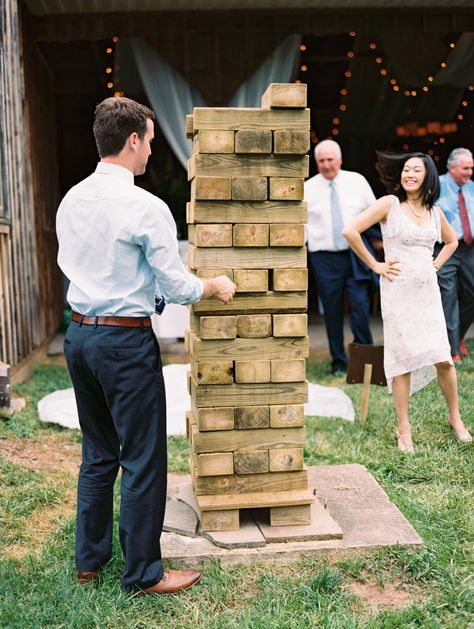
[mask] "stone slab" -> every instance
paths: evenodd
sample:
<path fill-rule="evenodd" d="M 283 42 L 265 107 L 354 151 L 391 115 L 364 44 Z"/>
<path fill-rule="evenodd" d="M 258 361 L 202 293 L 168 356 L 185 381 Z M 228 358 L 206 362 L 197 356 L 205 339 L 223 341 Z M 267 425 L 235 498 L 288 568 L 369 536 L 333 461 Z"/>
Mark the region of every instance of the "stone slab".
<path fill-rule="evenodd" d="M 186 566 L 209 563 L 217 559 L 223 565 L 235 565 L 266 561 L 273 563 L 290 564 L 304 557 L 322 553 L 334 553 L 340 556 L 365 553 L 377 548 L 393 546 L 418 547 L 424 542 L 364 466 L 352 464 L 348 465 L 326 465 L 308 468 L 311 489 L 316 490 L 316 497 L 342 530 L 343 539 L 273 542 L 257 548 L 223 548 L 200 536 L 193 538 L 172 533 L 162 533 L 161 542 L 163 556 L 175 564 Z M 169 494 L 177 496 L 184 485 L 190 487 L 189 475 L 169 475 Z"/>
<path fill-rule="evenodd" d="M 260 530 L 267 543 L 319 540 L 343 539 L 343 531 L 336 521 L 332 518 L 328 510 L 316 499 L 311 506 L 311 525 L 279 526 L 270 526 L 267 513 L 262 510 L 252 512 Z"/>
<path fill-rule="evenodd" d="M 266 540 L 254 519 L 251 512 L 247 510 L 241 510 L 239 515 L 240 517 L 240 527 L 238 531 L 202 532 L 201 535 L 219 547 L 228 549 L 239 548 L 260 548 L 266 546 Z"/>
<path fill-rule="evenodd" d="M 165 515 L 163 527 L 163 531 L 171 532 L 192 537 L 196 537 L 199 521 L 196 512 L 184 501 L 174 498 L 168 497 L 166 505 Z"/>

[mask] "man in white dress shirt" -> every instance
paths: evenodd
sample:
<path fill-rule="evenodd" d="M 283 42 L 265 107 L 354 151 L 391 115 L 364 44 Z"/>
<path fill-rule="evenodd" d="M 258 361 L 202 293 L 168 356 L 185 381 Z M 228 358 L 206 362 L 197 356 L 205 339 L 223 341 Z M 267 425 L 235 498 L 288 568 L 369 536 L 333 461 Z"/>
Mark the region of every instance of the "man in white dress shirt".
<path fill-rule="evenodd" d="M 358 263 L 351 254 L 349 247 L 342 234 L 343 228 L 376 200 L 366 179 L 358 173 L 342 170 L 342 156 L 340 146 L 333 140 L 323 140 L 315 146 L 315 159 L 319 173 L 305 182 L 305 199 L 308 204 L 308 212 L 307 241 L 312 272 L 323 307 L 331 357 L 331 372 L 335 374 L 346 371 L 348 360 L 344 345 L 343 322 L 344 290 L 347 291 L 350 310 L 350 324 L 355 342 L 363 344 L 373 344 L 370 327 L 369 292 L 372 279 L 369 272 L 360 274 Z"/>
<path fill-rule="evenodd" d="M 201 577 L 198 570 L 162 570 L 160 543 L 166 500 L 167 459 L 166 406 L 159 347 L 152 330 L 150 316 L 155 311 L 155 284 L 166 301 L 183 304 L 193 303 L 203 298 L 216 298 L 225 303 L 232 299 L 236 287 L 225 275 L 209 280 L 200 280 L 186 270 L 179 256 L 175 224 L 168 206 L 157 197 L 134 185 L 134 176 L 144 173 L 151 152 L 150 144 L 154 136 L 154 112 L 128 98 L 108 98 L 96 107 L 94 123 L 94 135 L 101 160 L 94 173 L 72 188 L 63 199 L 57 214 L 58 264 L 70 282 L 68 300 L 72 309 L 72 321 L 65 338 L 65 354 L 75 393 L 83 439 L 82 460 L 78 483 L 76 546 L 77 580 L 82 584 L 95 581 L 99 570 L 112 557 L 113 487 L 118 471 L 122 470 L 119 534 L 125 562 L 122 579 L 123 589 L 151 593 L 174 593 L 192 586 Z"/>

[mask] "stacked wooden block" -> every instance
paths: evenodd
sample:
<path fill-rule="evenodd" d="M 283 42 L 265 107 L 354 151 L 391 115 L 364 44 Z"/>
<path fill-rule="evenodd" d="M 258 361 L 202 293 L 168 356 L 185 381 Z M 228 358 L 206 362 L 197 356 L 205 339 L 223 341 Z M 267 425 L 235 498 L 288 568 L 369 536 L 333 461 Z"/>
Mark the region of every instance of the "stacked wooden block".
<path fill-rule="evenodd" d="M 193 138 L 193 153 L 189 163 L 191 201 L 188 205 L 189 241 L 189 266 L 199 277 L 208 278 L 226 273 L 235 283 L 237 290 L 234 300 L 226 305 L 214 300 L 203 301 L 191 307 L 191 328 L 186 339 L 192 363 L 188 381 L 193 406 L 188 416 L 188 430 L 191 442 L 190 468 L 204 531 L 239 529 L 239 510 L 269 507 L 271 525 L 309 524 L 311 499 L 302 453 L 306 439 L 303 404 L 307 401 L 305 362 L 309 347 L 307 332 L 307 263 L 304 228 L 307 218 L 303 187 L 309 168 L 309 111 L 306 107 L 306 86 L 299 84 L 271 84 L 262 98 L 262 109 L 195 108 L 192 116 L 187 116 L 188 135 Z"/>

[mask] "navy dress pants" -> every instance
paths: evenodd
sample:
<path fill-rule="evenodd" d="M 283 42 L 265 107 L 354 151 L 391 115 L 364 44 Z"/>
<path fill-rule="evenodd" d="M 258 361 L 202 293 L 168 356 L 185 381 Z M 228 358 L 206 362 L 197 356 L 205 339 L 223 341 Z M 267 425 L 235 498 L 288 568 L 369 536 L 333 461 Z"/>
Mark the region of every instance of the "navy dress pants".
<path fill-rule="evenodd" d="M 343 329 L 344 317 L 344 290 L 347 290 L 350 309 L 350 326 L 356 343 L 365 344 L 372 344 L 373 340 L 370 328 L 370 315 L 369 298 L 370 280 L 355 280 L 349 251 L 330 252 L 326 251 L 310 252 L 310 262 L 318 293 L 323 305 L 326 328 L 332 360 L 331 369 L 335 371 L 347 369 L 348 358 L 345 350 Z"/>
<path fill-rule="evenodd" d="M 112 550 L 113 512 L 113 485 L 120 467 L 122 472 L 119 524 L 119 537 L 125 560 L 122 584 L 126 590 L 144 589 L 157 583 L 164 576 L 161 561 L 160 538 L 164 516 L 167 486 L 166 400 L 158 343 L 151 328 L 134 328 L 82 325 L 72 322 L 66 336 L 64 348 L 69 371 L 74 388 L 83 438 L 82 457 L 78 483 L 76 549 L 76 564 L 79 571 L 96 571 L 111 558 Z"/>
<path fill-rule="evenodd" d="M 438 272 L 437 276 L 440 289 L 450 345 L 452 355 L 460 354 L 459 344 L 474 320 L 474 243 L 469 246 L 461 239 L 453 255 L 448 259 Z M 434 250 L 435 258 L 444 245 L 437 243 Z"/>

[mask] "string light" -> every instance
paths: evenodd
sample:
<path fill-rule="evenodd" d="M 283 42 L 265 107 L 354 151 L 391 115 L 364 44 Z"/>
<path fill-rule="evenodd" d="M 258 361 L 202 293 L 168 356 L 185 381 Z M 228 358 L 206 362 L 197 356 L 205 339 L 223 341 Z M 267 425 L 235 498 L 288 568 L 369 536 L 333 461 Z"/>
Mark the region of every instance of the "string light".
<path fill-rule="evenodd" d="M 350 72 L 349 70 L 344 73 L 344 74 L 346 78 L 350 78 L 352 75 L 351 70 Z"/>
<path fill-rule="evenodd" d="M 356 32 L 355 31 L 351 31 L 350 33 L 349 31 L 349 35 L 352 37 L 355 37 L 356 36 Z"/>
<path fill-rule="evenodd" d="M 306 50 L 306 45 L 302 44 L 299 46 L 299 50 L 303 52 Z"/>
<path fill-rule="evenodd" d="M 106 49 L 106 53 L 108 54 L 112 54 L 113 50 L 111 47 L 109 47 Z"/>
<path fill-rule="evenodd" d="M 346 96 L 348 92 L 347 89 L 343 88 L 345 89 L 341 89 L 340 92 L 340 93 L 342 96 Z"/>
<path fill-rule="evenodd" d="M 351 59 L 355 58 L 354 57 L 354 52 L 352 51 L 348 51 L 347 53 L 347 57 Z"/>

